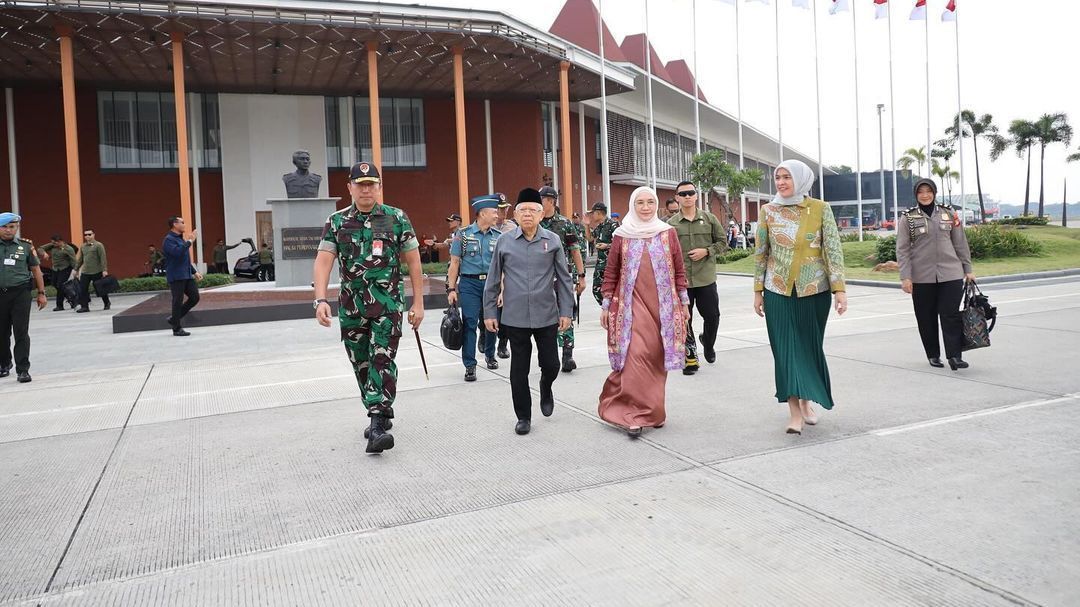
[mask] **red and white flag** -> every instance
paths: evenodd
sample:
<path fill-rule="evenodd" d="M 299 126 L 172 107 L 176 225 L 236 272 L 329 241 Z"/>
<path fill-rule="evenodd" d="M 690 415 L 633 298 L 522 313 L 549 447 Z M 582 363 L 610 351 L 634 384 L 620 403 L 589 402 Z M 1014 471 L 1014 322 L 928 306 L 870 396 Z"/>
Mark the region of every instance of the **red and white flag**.
<path fill-rule="evenodd" d="M 945 10 L 942 14 L 941 20 L 947 22 L 952 21 L 956 21 L 956 0 L 950 0 L 947 5 Z"/>
<path fill-rule="evenodd" d="M 848 0 L 832 0 L 832 5 L 829 10 L 830 15 L 834 15 L 840 12 L 844 12 L 849 10 Z"/>
<path fill-rule="evenodd" d="M 874 0 L 875 8 L 875 19 L 883 19 L 888 17 L 888 0 Z"/>
<path fill-rule="evenodd" d="M 927 15 L 926 14 L 927 7 L 926 6 L 927 0 L 917 0 L 915 6 L 910 15 L 910 20 L 925 20 Z"/>

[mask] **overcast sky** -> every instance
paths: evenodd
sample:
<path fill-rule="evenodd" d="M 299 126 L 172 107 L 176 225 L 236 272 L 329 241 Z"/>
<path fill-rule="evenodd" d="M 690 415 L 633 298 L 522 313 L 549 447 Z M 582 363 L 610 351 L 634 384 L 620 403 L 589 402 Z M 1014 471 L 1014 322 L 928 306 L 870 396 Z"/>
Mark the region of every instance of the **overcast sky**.
<path fill-rule="evenodd" d="M 880 166 L 877 103 L 884 103 L 885 164 L 890 166 L 890 114 L 895 114 L 897 157 L 905 148 L 925 146 L 928 137 L 925 22 L 907 20 L 916 0 L 891 0 L 895 110 L 889 100 L 888 21 L 874 19 L 873 0 L 851 0 L 858 26 L 853 28 L 852 12 L 828 15 L 829 0 L 817 0 L 824 163 L 856 165 L 856 138 L 853 33 L 857 28 L 862 170 L 875 170 Z M 1080 142 L 1080 82 L 1076 80 L 1077 26 L 1080 21 L 1080 1 L 1067 0 L 958 0 L 962 105 L 978 114 L 990 113 L 1002 131 L 1016 118 L 1034 120 L 1044 113 L 1066 112 L 1078 133 L 1070 149 L 1076 151 Z M 791 0 L 774 0 L 767 6 L 758 1 L 740 0 L 743 120 L 774 136 L 778 134 L 776 42 L 774 18 L 779 7 L 781 108 L 784 143 L 817 157 L 817 125 L 815 110 L 813 12 L 791 7 Z M 735 115 L 737 98 L 735 70 L 735 7 L 721 0 L 696 0 L 697 56 L 701 86 L 712 103 Z M 939 20 L 948 0 L 929 0 L 930 122 L 932 139 L 939 139 L 957 111 L 957 79 L 954 25 Z M 650 0 L 648 32 L 663 62 L 682 57 L 693 64 L 693 0 Z M 1023 202 L 1025 163 L 1012 152 L 991 164 L 987 146 L 979 145 L 983 192 L 1006 204 Z M 435 0 L 420 4 L 500 10 L 547 31 L 563 5 L 563 0 Z M 1065 166 L 1066 149 L 1059 144 L 1046 149 L 1046 202 L 1061 202 L 1064 177 L 1072 177 L 1070 200 L 1080 199 L 1080 162 Z M 617 41 L 645 29 L 645 0 L 605 0 L 602 14 Z M 974 157 L 968 140 L 963 178 L 967 193 L 975 193 Z M 1032 200 L 1038 200 L 1038 147 L 1032 167 Z"/>

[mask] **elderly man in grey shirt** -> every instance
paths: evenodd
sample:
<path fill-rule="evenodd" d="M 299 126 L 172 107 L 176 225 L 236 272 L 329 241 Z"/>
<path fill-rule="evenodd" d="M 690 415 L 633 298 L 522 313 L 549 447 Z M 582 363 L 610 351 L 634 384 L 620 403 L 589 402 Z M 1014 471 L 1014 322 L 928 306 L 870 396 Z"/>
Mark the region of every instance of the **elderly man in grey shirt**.
<path fill-rule="evenodd" d="M 574 303 L 573 285 L 569 274 L 566 254 L 557 235 L 538 226 L 543 212 L 540 193 L 532 188 L 525 188 L 519 194 L 514 216 L 519 226 L 500 237 L 496 244 L 484 292 L 484 314 L 487 330 L 498 331 L 497 306 L 501 297 L 503 306 L 501 320 L 509 340 L 511 355 L 510 379 L 513 403 L 518 420 L 514 431 L 522 436 L 531 430 L 532 398 L 528 381 L 533 339 L 536 343 L 541 370 L 540 391 L 540 410 L 545 417 L 550 416 L 554 408 L 552 385 L 558 374 L 560 366 L 556 335 L 570 326 Z"/>

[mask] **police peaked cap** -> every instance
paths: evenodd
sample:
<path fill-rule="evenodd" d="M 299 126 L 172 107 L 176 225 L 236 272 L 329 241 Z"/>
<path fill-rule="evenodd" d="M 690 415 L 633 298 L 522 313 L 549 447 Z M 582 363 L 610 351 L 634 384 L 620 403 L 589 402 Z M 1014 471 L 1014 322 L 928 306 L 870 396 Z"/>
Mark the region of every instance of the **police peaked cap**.
<path fill-rule="evenodd" d="M 542 203 L 542 197 L 540 192 L 533 188 L 524 188 L 519 192 L 516 203 L 518 204 L 526 202 L 537 203 Z"/>
<path fill-rule="evenodd" d="M 477 212 L 484 209 L 497 209 L 500 203 L 499 194 L 485 194 L 487 195 L 478 196 L 471 199 L 470 204 L 472 206 L 473 210 Z"/>

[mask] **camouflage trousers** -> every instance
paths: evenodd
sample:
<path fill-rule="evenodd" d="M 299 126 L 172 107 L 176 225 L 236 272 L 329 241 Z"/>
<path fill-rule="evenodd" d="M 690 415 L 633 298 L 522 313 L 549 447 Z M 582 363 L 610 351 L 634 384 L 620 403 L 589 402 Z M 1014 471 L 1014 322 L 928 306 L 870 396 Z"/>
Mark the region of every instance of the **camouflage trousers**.
<path fill-rule="evenodd" d="M 602 295 L 601 290 L 606 263 L 603 264 L 598 262 L 594 268 L 592 284 L 592 294 L 599 305 L 602 305 L 603 296 Z"/>
<path fill-rule="evenodd" d="M 402 333 L 402 312 L 396 312 L 373 318 L 352 318 L 344 316 L 339 317 L 343 342 L 350 360 L 369 416 L 381 415 L 387 418 L 394 418 L 392 406 L 396 396 L 397 368 L 395 358 Z"/>
<path fill-rule="evenodd" d="M 572 323 L 570 327 L 565 331 L 558 332 L 557 337 L 557 343 L 560 348 L 574 348 L 574 328 Z"/>

